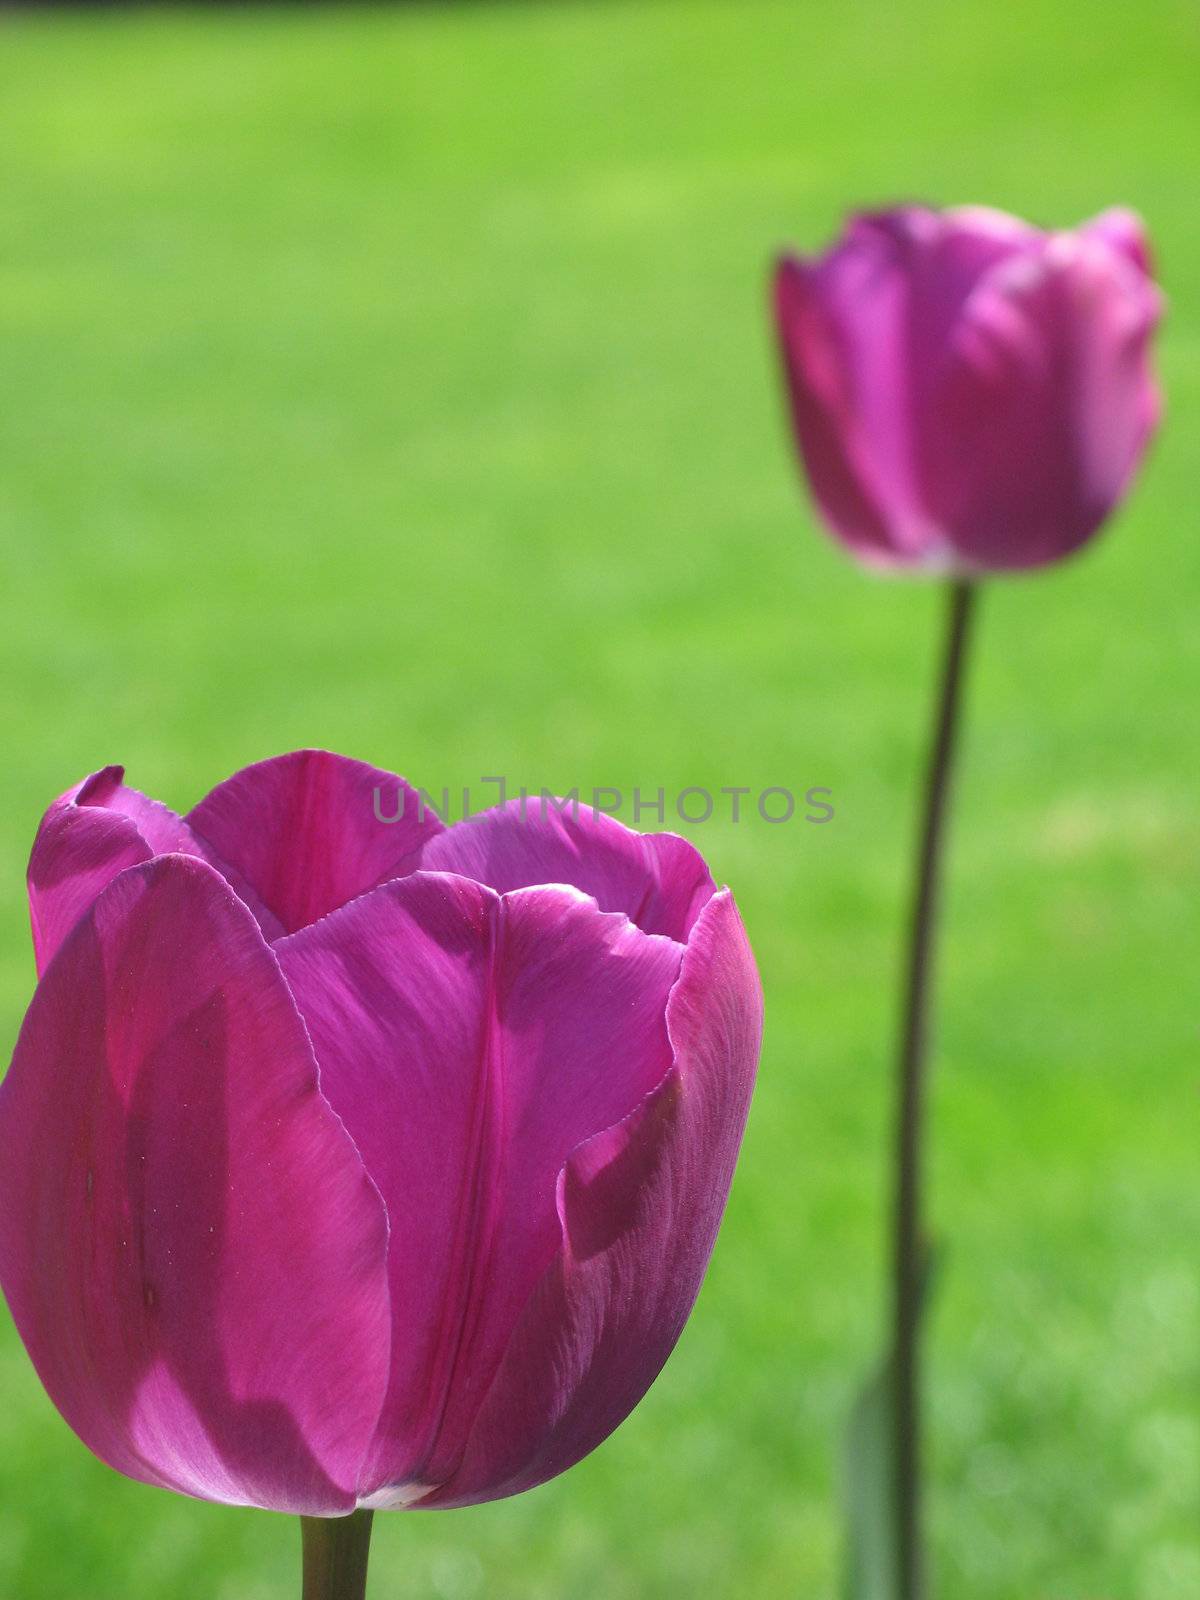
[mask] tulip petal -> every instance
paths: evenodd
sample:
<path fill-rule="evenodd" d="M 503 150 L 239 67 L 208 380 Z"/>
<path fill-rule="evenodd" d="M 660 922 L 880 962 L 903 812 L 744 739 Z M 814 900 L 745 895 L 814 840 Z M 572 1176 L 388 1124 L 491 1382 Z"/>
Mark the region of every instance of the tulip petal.
<path fill-rule="evenodd" d="M 631 830 L 612 817 L 587 806 L 532 798 L 489 810 L 456 824 L 427 843 L 420 860 L 423 870 L 456 872 L 501 892 L 551 883 L 567 884 L 594 898 L 601 911 L 622 911 L 644 931 L 683 941 L 715 886 L 702 857 L 685 839 L 671 833 L 644 835 Z"/>
<path fill-rule="evenodd" d="M 232 885 L 252 904 L 261 900 L 275 922 L 263 928 L 268 937 L 296 931 L 367 890 L 413 869 L 423 843 L 441 830 L 440 821 L 401 778 L 367 764 L 319 750 L 301 750 L 244 768 L 210 792 L 188 815 L 187 822 L 201 842 L 219 858 Z"/>
<path fill-rule="evenodd" d="M 0 1277 L 19 1331 L 50 1395 L 69 1423 L 98 1456 L 131 1477 L 202 1498 L 309 1514 L 343 1514 L 355 1505 L 358 1469 L 385 1394 L 390 1317 L 386 1276 L 387 1229 L 384 1208 L 345 1129 L 320 1094 L 311 1046 L 278 966 L 251 913 L 210 865 L 183 855 L 166 855 L 121 873 L 77 923 L 37 989 L 0 1094 Z"/>
<path fill-rule="evenodd" d="M 1080 546 L 1107 516 L 1123 492 L 1158 418 L 1158 395 L 1149 368 L 1148 343 L 1160 309 L 1157 292 L 1136 266 L 1101 239 L 1083 233 L 1051 236 L 1039 251 L 1007 260 L 983 277 L 964 309 L 935 383 L 924 440 L 924 475 L 930 506 L 962 558 L 983 568 L 1025 568 L 1053 560 Z"/>
<path fill-rule="evenodd" d="M 777 281 L 777 300 L 797 433 L 815 496 L 834 532 L 867 563 L 945 566 L 952 555 L 923 498 L 918 470 L 921 431 L 927 400 L 925 376 L 980 275 L 1041 237 L 1036 230 L 1006 214 L 983 207 L 963 207 L 943 213 L 916 204 L 853 217 L 837 245 L 816 263 L 784 262 Z"/>
<path fill-rule="evenodd" d="M 664 1017 L 683 951 L 669 939 L 646 935 L 623 916 L 603 914 L 585 897 L 564 887 L 525 889 L 504 896 L 452 874 L 421 872 L 379 888 L 274 947 L 318 1053 L 323 1092 L 349 1129 L 389 1209 L 393 1327 L 391 1384 L 374 1448 L 363 1471 L 362 1493 L 371 1505 L 403 1504 L 426 1493 L 456 1470 L 470 1426 L 523 1306 L 562 1244 L 555 1199 L 556 1177 L 572 1148 L 628 1113 L 664 1077 L 672 1058 Z"/>
<path fill-rule="evenodd" d="M 921 498 L 916 471 L 916 436 L 924 398 L 921 390 L 922 354 L 938 347 L 981 270 L 1014 249 L 1021 224 L 1001 214 L 974 207 L 942 216 L 926 207 L 910 206 L 853 217 L 839 243 L 816 263 L 784 261 L 777 280 L 777 304 L 798 437 L 815 496 L 833 530 L 865 561 L 882 565 L 945 562 L 946 550 Z"/>
<path fill-rule="evenodd" d="M 1025 222 L 992 208 L 970 204 L 940 212 L 921 204 L 859 214 L 852 219 L 842 241 L 826 259 L 830 263 L 829 290 L 841 313 L 854 319 L 862 310 L 858 295 L 865 290 L 877 291 L 882 280 L 898 274 L 904 286 L 899 358 L 904 368 L 900 381 L 907 384 L 914 354 L 941 343 L 981 275 L 999 262 L 1038 243 L 1043 234 Z M 852 257 L 855 250 L 874 264 L 872 274 L 837 264 L 835 257 Z"/>
<path fill-rule="evenodd" d="M 1081 233 L 1100 239 L 1116 252 L 1124 257 L 1143 274 L 1149 277 L 1153 269 L 1152 254 L 1143 221 L 1137 213 L 1125 207 L 1112 207 L 1101 213 L 1082 226 Z"/>
<path fill-rule="evenodd" d="M 789 256 L 778 263 L 774 284 L 774 303 L 796 436 L 816 503 L 831 530 L 865 560 L 886 565 L 894 556 L 884 499 L 874 479 L 869 440 L 858 416 L 859 392 L 844 334 L 823 300 L 820 266 Z"/>
<path fill-rule="evenodd" d="M 53 801 L 42 820 L 29 861 L 28 886 L 35 958 L 39 975 L 44 971 L 63 940 L 104 887 L 123 869 L 169 851 L 197 855 L 201 852 L 185 823 L 166 807 L 124 784 L 122 766 L 107 766 Z"/>
<path fill-rule="evenodd" d="M 723 890 L 706 905 L 693 932 L 666 1012 L 675 1061 L 666 1077 L 630 1116 L 578 1147 L 567 1160 L 557 1185 L 562 1248 L 530 1297 L 476 1419 L 456 1475 L 419 1502 L 428 1506 L 464 1505 L 523 1491 L 565 1470 L 602 1442 L 642 1398 L 670 1353 L 696 1298 L 721 1220 L 750 1100 L 761 1037 L 762 997 L 755 966 L 731 896 Z"/>

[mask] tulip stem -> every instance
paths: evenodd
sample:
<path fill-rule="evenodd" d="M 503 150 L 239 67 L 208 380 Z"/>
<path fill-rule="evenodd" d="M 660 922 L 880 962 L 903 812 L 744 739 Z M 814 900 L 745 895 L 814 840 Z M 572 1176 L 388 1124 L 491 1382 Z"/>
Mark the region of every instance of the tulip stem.
<path fill-rule="evenodd" d="M 921 1522 L 920 1330 L 926 1255 L 922 1200 L 926 1059 L 934 932 L 937 914 L 939 878 L 974 589 L 970 582 L 958 580 L 947 586 L 948 610 L 941 680 L 928 758 L 919 848 L 910 919 L 898 1055 L 898 1099 L 896 1121 L 893 1257 L 893 1480 L 898 1600 L 920 1600 L 925 1590 Z"/>
<path fill-rule="evenodd" d="M 302 1517 L 303 1581 L 302 1600 L 364 1600 L 365 1594 L 373 1512 L 360 1510 L 347 1516 L 334 1518 Z"/>

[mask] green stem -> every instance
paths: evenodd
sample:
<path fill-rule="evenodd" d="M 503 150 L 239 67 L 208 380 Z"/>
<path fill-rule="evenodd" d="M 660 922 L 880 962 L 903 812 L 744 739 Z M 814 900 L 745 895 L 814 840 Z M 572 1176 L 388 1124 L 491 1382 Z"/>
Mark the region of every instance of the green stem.
<path fill-rule="evenodd" d="M 945 652 L 927 769 L 923 817 L 909 931 L 908 952 L 898 1058 L 898 1106 L 896 1122 L 893 1269 L 894 1502 L 898 1600 L 920 1600 L 925 1591 L 921 1518 L 920 1323 L 925 1254 L 922 1200 L 926 1045 L 940 868 L 974 588 L 962 579 L 949 585 Z"/>
<path fill-rule="evenodd" d="M 302 1517 L 303 1579 L 302 1600 L 364 1600 L 373 1512 L 360 1510 L 348 1516 L 334 1518 Z"/>

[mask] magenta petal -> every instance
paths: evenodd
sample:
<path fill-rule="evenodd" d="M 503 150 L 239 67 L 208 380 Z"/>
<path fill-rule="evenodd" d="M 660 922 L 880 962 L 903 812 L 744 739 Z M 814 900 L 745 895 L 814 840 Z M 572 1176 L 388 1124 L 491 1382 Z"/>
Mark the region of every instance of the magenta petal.
<path fill-rule="evenodd" d="M 348 1134 L 319 1093 L 311 1046 L 273 954 L 249 911 L 210 866 L 182 855 L 168 855 L 122 873 L 85 912 L 37 989 L 0 1094 L 0 1276 L 14 1319 L 45 1386 L 70 1425 L 100 1457 L 131 1477 L 208 1499 L 310 1514 L 342 1514 L 355 1505 L 358 1470 L 386 1389 L 389 1330 L 386 1214 Z"/>
<path fill-rule="evenodd" d="M 477 1416 L 458 1472 L 421 1504 L 444 1506 L 482 1501 L 525 1490 L 563 1471 L 599 1444 L 636 1406 L 669 1355 L 696 1298 L 719 1226 L 749 1105 L 761 1037 L 762 1002 L 757 974 L 732 897 L 724 890 L 709 902 L 696 924 L 666 1013 L 675 1059 L 669 1075 L 629 1117 L 575 1149 L 561 1174 L 558 1193 L 562 1247 L 528 1302 Z"/>
<path fill-rule="evenodd" d="M 644 931 L 683 941 L 715 887 L 702 857 L 687 841 L 674 834 L 643 835 L 582 803 L 574 809 L 535 797 L 513 801 L 454 825 L 426 844 L 420 862 L 424 870 L 457 872 L 501 892 L 551 883 L 567 884 L 594 898 L 602 911 L 622 911 Z"/>
<path fill-rule="evenodd" d="M 324 1093 L 346 1124 L 389 1208 L 393 1321 L 391 1386 L 362 1485 L 375 1504 L 407 1503 L 454 1473 L 471 1423 L 529 1294 L 561 1246 L 555 1180 L 571 1149 L 626 1114 L 663 1078 L 671 1062 L 665 1006 L 683 951 L 671 940 L 645 935 L 624 917 L 601 914 L 590 901 L 565 888 L 528 889 L 504 896 L 454 875 L 421 872 L 378 889 L 275 947 L 315 1045 Z"/>
<path fill-rule="evenodd" d="M 1037 231 L 1004 214 L 973 206 L 941 214 L 920 205 L 854 217 L 836 246 L 814 263 L 784 261 L 777 277 L 777 307 L 798 440 L 816 499 L 833 531 L 864 561 L 878 565 L 946 565 L 951 552 L 925 498 L 918 468 L 927 413 L 929 380 L 961 309 L 982 274 L 1041 238 Z"/>
<path fill-rule="evenodd" d="M 992 569 L 1034 567 L 1077 548 L 1094 532 L 1120 498 L 1154 428 L 1159 398 L 1149 369 L 1148 342 L 1159 311 L 1158 294 L 1138 269 L 1104 242 L 1083 234 L 1052 236 L 1038 252 L 1007 260 L 983 278 L 964 309 L 934 389 L 926 438 L 925 476 L 930 502 L 958 553 L 969 563 Z"/>
<path fill-rule="evenodd" d="M 895 558 L 885 506 L 874 477 L 868 439 L 857 415 L 858 391 L 847 341 L 823 295 L 819 266 L 788 257 L 779 262 L 774 281 L 774 303 L 795 432 L 816 503 L 831 530 L 865 560 L 884 563 Z"/>
<path fill-rule="evenodd" d="M 916 469 L 919 430 L 924 406 L 923 373 L 981 272 L 1014 249 L 1030 230 L 1003 215 L 972 207 L 943 215 L 920 205 L 853 217 L 840 241 L 817 262 L 784 261 L 777 272 L 776 303 L 797 437 L 817 503 L 832 531 L 863 560 L 874 565 L 942 564 L 946 557 L 944 542 L 923 501 Z"/>
<path fill-rule="evenodd" d="M 887 380 L 911 391 L 915 374 L 943 343 L 979 278 L 1001 261 L 1036 246 L 1045 235 L 1028 224 L 1005 213 L 982 206 L 965 206 L 939 212 L 923 206 L 909 206 L 857 216 L 851 223 L 844 240 L 826 259 L 842 313 L 850 322 L 853 334 L 866 346 L 859 359 L 865 362 L 871 357 L 869 328 L 862 323 L 863 308 L 859 296 L 895 295 L 898 320 L 888 328 L 900 340 L 893 353 L 899 372 Z M 837 258 L 852 258 L 855 250 L 872 263 L 871 271 L 832 271 Z"/>
<path fill-rule="evenodd" d="M 39 974 L 43 972 L 67 934 L 112 878 L 127 867 L 167 852 L 201 853 L 184 822 L 164 806 L 124 784 L 124 768 L 109 765 L 53 801 L 42 820 L 29 862 L 28 886 L 35 957 Z"/>
<path fill-rule="evenodd" d="M 260 899 L 276 923 L 263 929 L 269 935 L 294 932 L 376 885 L 412 870 L 423 844 L 442 828 L 431 809 L 419 806 L 417 793 L 395 775 L 360 762 L 319 750 L 301 750 L 244 768 L 210 792 L 186 818 L 197 837 L 219 858 L 231 883 L 251 904 Z"/>
<path fill-rule="evenodd" d="M 1100 239 L 1116 252 L 1123 256 L 1143 274 L 1149 277 L 1153 267 L 1151 251 L 1143 221 L 1137 213 L 1124 207 L 1112 207 L 1099 214 L 1082 226 L 1081 233 Z"/>

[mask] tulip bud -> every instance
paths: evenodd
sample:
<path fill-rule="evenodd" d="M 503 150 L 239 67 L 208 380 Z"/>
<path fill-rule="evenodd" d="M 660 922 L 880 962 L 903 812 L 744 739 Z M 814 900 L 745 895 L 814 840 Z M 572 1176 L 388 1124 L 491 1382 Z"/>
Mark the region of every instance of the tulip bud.
<path fill-rule="evenodd" d="M 205 1499 L 327 1517 L 364 1507 L 453 1506 L 514 1494 L 560 1473 L 600 1443 L 640 1400 L 674 1345 L 697 1294 L 726 1200 L 754 1080 L 762 1021 L 758 976 L 733 900 L 681 838 L 637 835 L 610 817 L 504 808 L 446 829 L 432 812 L 381 823 L 373 792 L 413 794 L 390 774 L 311 750 L 242 770 L 181 819 L 125 785 L 121 768 L 106 768 L 50 806 L 31 855 L 29 885 L 41 977 L 0 1092 L 0 1279 L 25 1346 L 60 1412 L 95 1454 L 130 1477 Z"/>
<path fill-rule="evenodd" d="M 1089 540 L 1125 492 L 1157 422 L 1160 398 L 1150 369 L 1149 344 L 1161 307 L 1140 222 L 1131 212 L 1112 210 L 1073 231 L 1047 233 L 989 208 L 907 208 L 854 217 L 835 246 L 817 260 L 784 257 L 775 271 L 775 306 L 796 435 L 816 504 L 833 534 L 870 566 L 929 568 L 963 575 L 1038 566 L 1060 558 Z"/>

